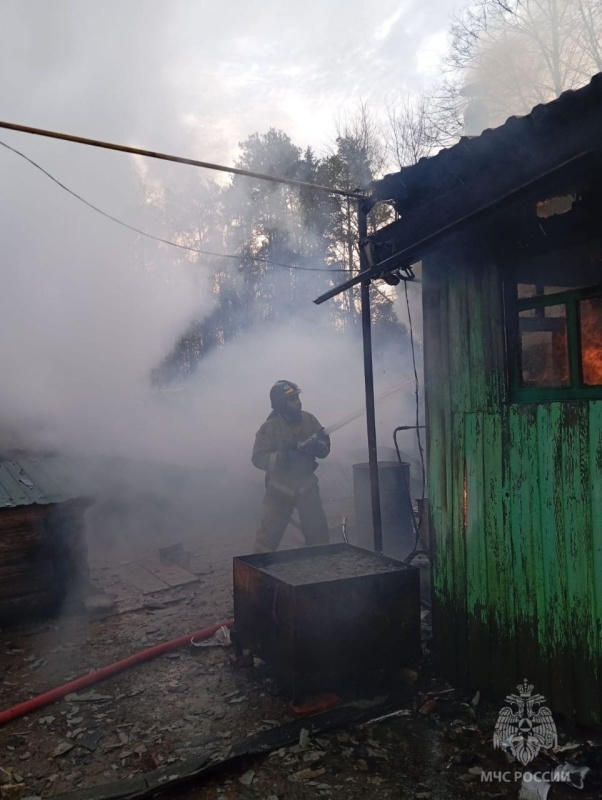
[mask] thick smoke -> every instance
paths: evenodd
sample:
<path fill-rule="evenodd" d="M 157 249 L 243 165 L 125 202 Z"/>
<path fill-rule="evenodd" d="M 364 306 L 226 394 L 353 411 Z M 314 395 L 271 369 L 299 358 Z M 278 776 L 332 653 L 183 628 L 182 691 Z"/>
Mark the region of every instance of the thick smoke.
<path fill-rule="evenodd" d="M 275 380 L 286 377 L 302 385 L 304 406 L 328 426 L 364 405 L 361 341 L 325 326 L 326 309 L 310 303 L 324 288 L 324 277 L 304 277 L 297 312 L 272 324 L 258 323 L 233 343 L 208 355 L 197 374 L 183 386 L 155 388 L 150 377 L 192 322 L 204 319 L 214 308 L 209 263 L 134 234 L 86 207 L 13 152 L 0 147 L 3 187 L 0 220 L 3 284 L 0 296 L 0 331 L 3 343 L 0 427 L 2 452 L 63 453 L 77 460 L 80 474 L 99 499 L 89 518 L 93 547 L 155 545 L 181 538 L 209 538 L 221 534 L 239 537 L 241 551 L 250 549 L 260 509 L 263 475 L 249 463 L 254 434 L 268 412 L 268 389 Z M 299 108 L 284 100 L 297 87 L 306 106 L 332 114 L 332 102 L 344 102 L 351 88 L 327 86 L 326 73 L 339 63 L 331 36 L 319 62 L 321 74 L 302 71 L 293 85 L 295 66 L 306 63 L 304 47 L 319 52 L 316 28 L 294 52 L 288 86 L 282 87 L 273 70 L 247 56 L 261 53 L 262 30 L 256 9 L 240 5 L 240 19 L 228 9 L 228 22 L 240 26 L 225 37 L 214 36 L 220 11 L 210 21 L 201 16 L 196 2 L 86 5 L 66 0 L 49 6 L 43 2 L 6 3 L 2 34 L 3 118 L 26 124 L 230 163 L 234 161 L 234 144 L 253 130 L 292 123 Z M 124 155 L 3 131 L 0 140 L 21 151 L 90 202 L 135 226 L 170 238 L 160 211 L 173 218 L 180 212 L 169 206 L 169 191 L 197 181 L 188 167 L 140 161 Z M 365 459 L 365 417 L 361 417 L 333 435 L 333 455 L 320 468 L 325 496 L 350 497 L 350 464 Z M 415 419 L 412 393 L 391 395 L 378 406 L 379 446 L 392 448 L 392 428 Z M 381 352 L 375 361 L 376 394 L 411 376 L 408 353 Z M 404 30 L 396 3 L 388 4 L 372 43 L 385 60 L 394 32 L 411 43 L 417 38 Z M 281 34 L 273 65 L 282 59 L 291 36 L 282 25 L 283 6 L 264 16 Z M 356 20 L 338 29 L 343 39 L 361 28 Z M 289 275 L 285 270 L 273 285 L 277 298 Z M 308 130 L 291 130 L 295 140 L 309 140 Z M 14 82 L 15 65 L 21 65 L 20 80 Z"/>
<path fill-rule="evenodd" d="M 254 131 L 276 127 L 290 132 L 295 140 L 305 142 L 320 150 L 330 138 L 333 115 L 345 107 L 355 107 L 359 97 L 378 107 L 393 88 L 418 89 L 424 76 L 424 53 L 436 32 L 447 29 L 446 13 L 461 4 L 456 0 L 411 0 L 401 9 L 397 0 L 381 0 L 378 11 L 356 0 L 325 5 L 319 0 L 311 0 L 296 8 L 270 0 L 208 5 L 191 0 L 130 0 L 126 3 L 109 0 L 97 4 L 68 0 L 5 0 L 2 5 L 1 56 L 4 68 L 1 73 L 3 119 L 232 164 L 236 144 Z"/>
<path fill-rule="evenodd" d="M 304 406 L 329 427 L 364 406 L 364 389 L 361 340 L 328 327 L 326 309 L 310 302 L 325 287 L 321 273 L 303 275 L 296 312 L 270 324 L 257 321 L 239 339 L 205 357 L 196 375 L 185 383 L 156 389 L 149 378 L 191 321 L 201 319 L 215 307 L 208 282 L 209 264 L 190 260 L 106 222 L 25 163 L 30 191 L 20 194 L 6 211 L 5 252 L 7 271 L 0 315 L 1 333 L 14 345 L 5 353 L 2 428 L 12 434 L 4 443 L 31 452 L 60 452 L 76 459 L 99 503 L 89 512 L 93 549 L 127 545 L 127 550 L 163 544 L 179 538 L 206 540 L 218 535 L 239 535 L 241 550 L 249 550 L 259 513 L 263 476 L 249 462 L 254 433 L 269 412 L 268 389 L 275 380 L 286 377 L 302 385 Z M 367 460 L 365 421 L 363 415 L 333 435 L 333 455 L 319 468 L 325 496 L 341 499 L 352 495 L 351 464 Z M 411 395 L 397 393 L 378 404 L 378 433 L 385 460 L 391 460 L 393 427 L 414 421 Z M 376 394 L 410 376 L 408 354 L 382 351 L 375 355 Z M 135 220 L 140 188 L 133 170 L 130 180 L 120 176 L 122 216 Z M 288 269 L 271 277 L 273 296 L 288 305 Z M 15 155 L 6 176 L 16 189 L 22 177 L 22 161 Z M 28 218 L 36 232 L 15 242 L 12 233 Z"/>

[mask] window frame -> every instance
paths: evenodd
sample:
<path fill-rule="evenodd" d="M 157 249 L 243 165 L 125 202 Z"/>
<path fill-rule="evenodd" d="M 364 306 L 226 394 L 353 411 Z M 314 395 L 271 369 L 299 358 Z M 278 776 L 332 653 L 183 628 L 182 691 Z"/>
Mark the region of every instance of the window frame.
<path fill-rule="evenodd" d="M 581 331 L 579 309 L 579 303 L 583 300 L 602 296 L 602 283 L 582 288 L 572 289 L 550 294 L 519 298 L 518 289 L 520 265 L 511 271 L 512 279 L 506 285 L 505 299 L 506 353 L 509 383 L 509 399 L 511 403 L 561 401 L 602 399 L 602 385 L 587 385 L 583 383 L 581 355 Z M 519 312 L 555 305 L 564 305 L 566 310 L 567 349 L 569 372 L 569 385 L 562 387 L 525 387 L 521 385 L 522 371 L 522 354 Z"/>

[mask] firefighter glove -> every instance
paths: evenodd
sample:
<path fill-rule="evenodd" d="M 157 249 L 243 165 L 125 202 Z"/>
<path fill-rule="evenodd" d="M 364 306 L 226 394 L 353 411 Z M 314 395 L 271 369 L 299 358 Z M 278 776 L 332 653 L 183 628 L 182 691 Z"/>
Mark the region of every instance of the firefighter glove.
<path fill-rule="evenodd" d="M 323 427 L 321 430 L 308 439 L 298 445 L 297 450 L 302 453 L 310 456 L 322 458 L 329 454 L 330 446 L 330 442 L 329 438 L 325 433 Z"/>

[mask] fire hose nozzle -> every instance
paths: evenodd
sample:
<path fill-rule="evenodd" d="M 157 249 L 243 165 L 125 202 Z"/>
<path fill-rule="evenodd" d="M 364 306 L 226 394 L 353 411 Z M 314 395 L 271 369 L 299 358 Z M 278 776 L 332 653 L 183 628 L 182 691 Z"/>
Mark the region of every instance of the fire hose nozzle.
<path fill-rule="evenodd" d="M 320 430 L 304 441 L 297 445 L 297 451 L 308 454 L 313 455 L 315 450 L 320 450 L 322 445 L 327 442 L 328 435 L 323 427 Z"/>

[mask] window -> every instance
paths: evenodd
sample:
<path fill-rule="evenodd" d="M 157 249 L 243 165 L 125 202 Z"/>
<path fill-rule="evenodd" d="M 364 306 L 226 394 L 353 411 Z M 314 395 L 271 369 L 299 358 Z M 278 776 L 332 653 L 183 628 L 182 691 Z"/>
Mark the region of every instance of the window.
<path fill-rule="evenodd" d="M 599 243 L 530 259 L 516 266 L 513 279 L 507 294 L 507 310 L 508 360 L 512 400 L 537 401 L 602 397 L 602 263 Z"/>
<path fill-rule="evenodd" d="M 579 302 L 579 316 L 581 345 L 581 364 L 583 383 L 587 386 L 593 386 L 602 384 L 602 296 L 599 294 L 588 299 L 584 299 Z"/>

